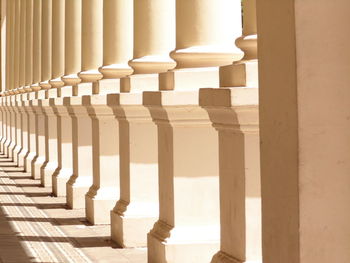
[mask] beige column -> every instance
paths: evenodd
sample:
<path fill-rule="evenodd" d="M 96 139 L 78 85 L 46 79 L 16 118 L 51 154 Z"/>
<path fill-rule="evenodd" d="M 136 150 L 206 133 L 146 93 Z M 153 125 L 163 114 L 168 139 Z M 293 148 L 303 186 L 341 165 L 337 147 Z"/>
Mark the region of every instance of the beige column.
<path fill-rule="evenodd" d="M 26 33 L 26 15 L 27 1 L 25 0 L 20 0 L 20 27 L 19 48 L 19 87 L 23 87 L 25 84 L 25 68 L 26 64 L 25 61 L 26 55 L 25 57 Z"/>
<path fill-rule="evenodd" d="M 256 0 L 244 0 L 243 3 L 243 14 L 244 18 L 243 29 L 243 35 L 236 40 L 236 45 L 244 52 L 244 56 L 241 61 L 234 62 L 232 65 L 220 67 L 220 87 L 236 87 L 241 86 L 258 87 L 258 73 L 257 50 L 257 35 L 256 12 Z"/>
<path fill-rule="evenodd" d="M 21 4 L 20 0 L 15 0 L 14 5 L 14 21 L 13 19 L 14 24 L 13 29 L 14 32 L 13 39 L 13 86 L 9 94 L 14 95 L 18 87 L 19 89 L 19 80 L 20 58 L 20 30 L 21 18 L 20 14 L 21 8 Z M 7 149 L 8 147 L 8 154 L 10 158 L 14 158 L 14 149 L 16 146 L 16 114 L 14 106 L 15 101 L 14 98 L 16 96 L 10 96 L 8 103 L 8 114 L 10 115 L 9 132 L 9 139 Z"/>
<path fill-rule="evenodd" d="M 10 75 L 11 69 L 11 35 L 12 29 L 11 31 L 12 19 L 12 13 L 13 1 L 6 1 L 6 89 L 1 92 L 4 92 L 10 88 L 11 84 L 11 79 Z"/>
<path fill-rule="evenodd" d="M 12 28 L 12 20 L 13 2 L 11 1 L 7 2 L 6 0 L 6 89 L 2 91 L 1 103 L 2 109 L 1 113 L 2 115 L 2 137 L 0 141 L 1 152 L 5 154 L 5 145 L 7 141 L 7 119 L 6 98 L 6 91 L 10 89 L 11 85 L 11 75 L 10 73 L 12 72 L 11 67 L 11 35 L 13 31 Z"/>
<path fill-rule="evenodd" d="M 128 61 L 132 58 L 133 46 L 133 1 L 115 0 L 104 0 L 103 3 L 103 65 L 99 71 L 103 74 L 103 78 L 120 78 L 132 73 L 132 70 L 128 64 Z"/>
<path fill-rule="evenodd" d="M 165 90 L 191 90 L 211 86 L 215 87 L 219 85 L 219 81 L 218 66 L 227 65 L 242 58 L 242 53 L 238 48 L 233 45 L 233 41 L 242 34 L 241 11 L 241 0 L 195 0 L 191 1 L 183 0 L 176 0 L 176 50 L 171 52 L 171 56 L 177 63 L 176 69 L 160 75 L 160 89 Z"/>
<path fill-rule="evenodd" d="M 97 70 L 103 63 L 103 0 L 82 0 L 82 64 L 81 71 L 78 75 L 82 80 L 84 82 L 94 82 L 102 78 L 102 74 Z"/>
<path fill-rule="evenodd" d="M 219 252 L 213 257 L 212 262 L 261 262 L 262 258 L 261 249 L 261 206 L 259 152 L 258 114 L 258 92 L 257 49 L 255 0 L 245 0 L 243 4 L 243 36 L 236 41 L 237 45 L 245 52 L 243 59 L 228 66 L 220 67 L 220 89 L 200 89 L 200 104 L 206 108 L 213 125 L 218 131 L 219 138 L 220 192 L 221 243 Z M 233 88 L 223 90 L 222 86 L 228 86 Z"/>
<path fill-rule="evenodd" d="M 46 96 L 48 98 L 57 97 L 58 93 L 59 93 L 57 89 L 64 85 L 63 81 L 61 79 L 64 73 L 64 48 L 65 6 L 65 1 L 59 0 L 52 0 L 52 62 L 51 79 L 49 82 L 52 88 L 57 88 L 55 89 L 51 89 Z M 41 169 L 41 177 L 45 186 L 52 186 L 52 177 L 58 167 L 57 143 L 57 117 L 55 114 L 53 106 L 48 99 L 42 102 L 43 110 L 45 117 L 45 161 Z"/>
<path fill-rule="evenodd" d="M 13 89 L 17 89 L 19 86 L 20 66 L 20 38 L 21 18 L 21 1 L 19 0 L 14 0 L 15 2 L 14 27 L 13 26 L 14 34 L 14 42 L 13 46 L 14 50 L 13 56 L 14 54 L 14 69 L 13 67 L 14 75 L 14 82 Z"/>
<path fill-rule="evenodd" d="M 25 76 L 24 83 L 24 92 L 31 92 L 32 90 L 31 86 L 33 83 L 33 29 L 33 22 L 34 16 L 33 12 L 34 6 L 34 0 L 26 0 L 25 29 L 25 44 L 24 46 L 25 50 L 24 54 L 25 56 L 25 65 L 24 72 Z M 28 160 L 34 154 L 30 152 L 30 143 L 29 132 L 30 126 L 27 101 L 28 99 L 28 94 L 25 94 L 21 97 L 25 98 L 22 101 L 22 134 L 23 148 L 19 155 L 19 159 L 23 160 L 24 168 L 26 172 L 31 172 L 30 167 L 27 166 Z"/>
<path fill-rule="evenodd" d="M 19 166 L 23 166 L 23 158 L 19 159 L 19 154 L 22 150 L 23 146 L 23 142 L 22 129 L 23 131 L 22 122 L 23 117 L 21 108 L 22 106 L 22 95 L 20 95 L 26 91 L 24 91 L 25 81 L 25 51 L 26 29 L 26 14 L 27 2 L 23 0 L 20 0 L 20 26 L 19 49 L 19 86 L 17 90 L 18 94 L 14 96 L 16 96 L 15 104 L 13 108 L 14 110 L 16 121 L 16 138 L 15 147 L 13 151 L 14 153 L 14 160 Z"/>
<path fill-rule="evenodd" d="M 350 262 L 350 213 L 349 209 L 350 185 L 349 172 L 350 168 L 349 127 L 350 103 L 347 99 L 350 95 L 350 84 L 349 65 L 350 51 L 346 44 L 350 41 L 350 34 L 343 29 L 350 23 L 349 11 L 350 1 L 339 1 L 332 6 L 328 0 L 310 1 L 292 1 L 287 2 L 275 1 L 272 9 L 269 1 L 257 1 L 259 37 L 258 41 L 260 94 L 259 95 L 261 154 L 263 247 L 264 262 L 306 263 L 313 262 L 324 263 L 331 262 Z M 331 23 L 325 17 L 326 13 L 332 15 Z"/>
<path fill-rule="evenodd" d="M 128 64 L 134 69 L 133 76 L 121 79 L 121 91 L 126 92 L 140 90 L 158 90 L 158 73 L 163 72 L 175 67 L 175 62 L 169 57 L 169 53 L 175 48 L 175 0 L 148 0 L 140 1 L 134 0 L 134 47 L 133 58 Z M 143 75 L 145 74 L 154 74 L 152 75 Z"/>
<path fill-rule="evenodd" d="M 176 49 L 171 55 L 177 63 L 177 68 L 185 68 L 204 67 L 219 66 L 231 63 L 235 59 L 241 58 L 241 53 L 232 45 L 232 41 L 237 37 L 241 35 L 241 22 L 240 7 L 241 1 L 237 0 L 195 0 L 191 1 L 183 0 L 176 0 Z"/>
<path fill-rule="evenodd" d="M 81 59 L 82 17 L 82 0 L 75 1 L 66 1 L 65 8 L 65 26 L 64 73 L 62 80 L 67 87 L 62 87 L 60 96 L 64 97 L 72 95 L 73 86 L 75 86 L 82 81 L 77 75 L 81 68 Z M 55 113 L 57 116 L 57 156 L 59 169 L 54 173 L 52 180 L 53 192 L 55 196 L 66 196 L 66 183 L 73 174 L 72 167 L 73 152 L 72 143 L 72 119 L 69 115 L 68 110 L 63 103 L 63 98 L 55 98 L 54 103 Z"/>
<path fill-rule="evenodd" d="M 42 10 L 41 33 L 41 73 L 40 84 L 41 88 L 46 89 L 52 88 L 49 82 L 52 75 L 52 0 L 42 0 Z"/>
<path fill-rule="evenodd" d="M 24 66 L 25 74 L 25 86 L 28 87 L 33 83 L 33 68 L 37 65 L 32 65 L 34 64 L 33 53 L 33 45 L 34 37 L 37 37 L 37 35 L 34 36 L 34 28 L 33 19 L 36 19 L 33 14 L 34 2 L 33 0 L 26 0 L 26 11 L 25 30 L 26 34 L 25 35 L 25 46 L 24 44 L 25 50 L 25 68 Z M 29 91 L 29 89 L 26 90 Z"/>
<path fill-rule="evenodd" d="M 65 57 L 65 8 L 65 1 L 59 0 L 52 0 L 52 64 L 51 79 L 49 82 L 53 88 L 58 88 L 64 85 L 61 78 L 64 74 L 65 62 L 64 63 Z M 76 1 L 70 1 L 73 2 L 78 2 Z"/>
<path fill-rule="evenodd" d="M 36 129 L 36 117 L 35 112 L 32 106 L 33 104 L 34 92 L 30 94 L 30 91 L 37 91 L 41 89 L 39 83 L 41 79 L 41 32 L 42 10 L 41 0 L 32 0 L 32 6 L 33 10 L 32 17 L 32 35 L 29 34 L 30 30 L 30 21 L 27 21 L 26 25 L 27 29 L 26 42 L 26 84 L 31 85 L 26 88 L 28 95 L 28 99 L 25 103 L 25 110 L 27 114 L 28 122 L 28 145 L 29 153 L 25 159 L 25 170 L 32 173 L 34 168 L 34 161 L 37 155 L 36 150 L 36 137 L 35 133 Z M 27 65 L 32 61 L 31 66 Z M 29 15 L 25 18 L 29 20 Z"/>
<path fill-rule="evenodd" d="M 33 50 L 32 57 L 33 61 L 32 80 L 33 86 L 32 84 L 32 89 L 36 91 L 41 89 L 40 85 L 39 84 L 41 80 L 41 66 L 42 68 L 41 53 L 42 53 L 41 48 L 42 42 L 41 44 L 42 30 L 42 3 L 41 5 L 42 0 L 33 0 L 33 35 L 32 40 Z M 29 79 L 29 75 L 30 73 L 28 67 L 26 67 L 27 72 L 27 76 Z M 26 47 L 29 48 L 29 46 Z"/>
<path fill-rule="evenodd" d="M 11 45 L 12 41 L 12 36 L 13 32 L 12 28 L 13 22 L 13 18 L 14 2 L 12 1 L 8 1 L 6 7 L 6 14 L 7 12 L 6 19 L 6 90 L 3 94 L 2 101 L 2 111 L 3 135 L 1 139 L 1 152 L 5 154 L 6 154 L 6 146 L 8 139 L 7 127 L 8 125 L 8 117 L 6 103 L 6 97 L 7 90 L 11 89 L 12 85 L 12 72 L 13 74 L 12 65 L 12 49 L 13 45 Z"/>
<path fill-rule="evenodd" d="M 81 43 L 82 33 L 82 0 L 76 0 L 74 1 L 66 1 L 65 10 L 65 47 L 64 54 L 65 52 L 64 61 L 65 64 L 64 69 L 64 76 L 62 79 L 66 85 L 70 85 L 72 86 L 78 84 L 81 80 L 77 74 L 81 69 L 81 49 L 82 41 Z"/>

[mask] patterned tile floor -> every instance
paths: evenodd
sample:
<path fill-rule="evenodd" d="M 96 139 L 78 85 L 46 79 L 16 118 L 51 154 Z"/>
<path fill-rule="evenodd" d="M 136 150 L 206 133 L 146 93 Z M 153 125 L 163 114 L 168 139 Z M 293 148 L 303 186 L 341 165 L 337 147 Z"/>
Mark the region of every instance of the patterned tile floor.
<path fill-rule="evenodd" d="M 40 187 L 40 180 L 32 180 L 29 173 L 24 173 L 22 168 L 16 166 L 8 159 L 0 155 L 0 262 L 11 262 L 15 263 L 30 262 L 49 263 L 54 262 L 98 262 L 105 263 L 109 262 L 122 263 L 147 263 L 146 248 L 128 249 L 120 249 L 109 240 L 110 230 L 108 225 L 91 226 L 84 218 L 84 209 L 72 210 L 66 208 L 65 198 L 53 197 L 49 188 Z"/>

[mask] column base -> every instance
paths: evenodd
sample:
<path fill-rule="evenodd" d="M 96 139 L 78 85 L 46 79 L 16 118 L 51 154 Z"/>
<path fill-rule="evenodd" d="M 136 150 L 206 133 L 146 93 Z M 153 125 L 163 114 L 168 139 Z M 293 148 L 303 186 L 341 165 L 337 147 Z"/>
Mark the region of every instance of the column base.
<path fill-rule="evenodd" d="M 111 188 L 105 187 L 107 188 L 101 188 L 97 190 L 93 187 L 90 187 L 89 191 L 85 197 L 86 206 L 85 207 L 87 220 L 92 224 L 110 224 L 110 212 L 113 208 L 117 200 L 116 193 L 119 193 L 119 189 Z"/>
<path fill-rule="evenodd" d="M 14 151 L 16 146 L 14 142 L 11 142 L 9 146 L 8 147 L 8 157 L 11 158 L 12 158 L 13 162 L 15 158 L 13 157 L 15 156 Z"/>
<path fill-rule="evenodd" d="M 15 147 L 13 151 L 13 160 L 16 164 L 17 163 L 18 166 L 21 166 L 23 165 L 23 161 L 22 164 L 22 165 L 19 164 L 19 156 L 18 156 L 22 149 L 21 146 L 15 146 Z"/>
<path fill-rule="evenodd" d="M 67 186 L 66 185 L 68 181 L 72 175 L 73 174 L 72 169 L 63 168 L 61 169 L 57 169 L 55 173 L 53 174 L 52 179 L 52 187 L 54 196 L 59 197 L 65 197 L 66 195 L 66 190 Z"/>
<path fill-rule="evenodd" d="M 18 166 L 23 166 L 25 170 L 26 167 L 25 166 L 26 156 L 29 154 L 27 149 L 23 149 L 23 147 L 20 152 L 18 154 Z"/>
<path fill-rule="evenodd" d="M 170 231 L 175 231 L 170 226 L 166 225 L 164 229 L 159 229 L 159 221 L 155 225 L 155 226 L 151 232 L 147 235 L 148 253 L 148 262 L 161 263 L 165 262 L 180 263 L 206 262 L 210 262 L 214 254 L 218 251 L 220 246 L 218 241 L 207 241 L 207 242 L 200 240 L 189 240 L 183 241 L 177 240 L 171 237 L 163 238 L 164 233 L 170 235 Z M 159 235 L 158 231 L 164 232 Z M 191 237 L 195 237 L 194 235 Z"/>
<path fill-rule="evenodd" d="M 147 234 L 157 220 L 157 217 L 153 217 L 149 216 L 150 217 L 142 216 L 142 217 L 126 215 L 121 215 L 116 212 L 113 209 L 110 213 L 111 217 L 111 239 L 115 242 L 122 247 L 132 248 L 133 247 L 147 247 Z"/>
<path fill-rule="evenodd" d="M 52 179 L 53 175 L 58 167 L 58 164 L 55 162 L 47 162 L 41 169 L 41 182 L 44 187 L 48 187 L 52 186 Z"/>
<path fill-rule="evenodd" d="M 30 172 L 31 174 L 32 168 L 32 163 L 35 158 L 36 154 L 35 152 L 29 152 L 26 156 L 24 160 L 24 169 L 26 172 Z"/>
<path fill-rule="evenodd" d="M 92 176 L 83 176 L 79 175 L 79 177 L 78 177 L 74 175 L 72 176 L 71 176 L 66 185 L 66 191 L 67 197 L 66 195 L 67 204 L 69 208 L 74 209 L 85 208 L 85 196 L 89 189 L 92 184 Z"/>
<path fill-rule="evenodd" d="M 41 156 L 40 156 L 33 160 L 32 164 L 32 168 L 31 175 L 33 179 L 41 179 L 41 168 L 44 164 L 45 160 L 45 157 Z"/>

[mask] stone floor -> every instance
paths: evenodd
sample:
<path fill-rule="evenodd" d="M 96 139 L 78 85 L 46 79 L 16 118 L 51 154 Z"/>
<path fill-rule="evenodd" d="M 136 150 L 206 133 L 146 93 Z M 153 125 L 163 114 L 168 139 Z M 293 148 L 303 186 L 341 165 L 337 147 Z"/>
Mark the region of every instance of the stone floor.
<path fill-rule="evenodd" d="M 40 186 L 40 180 L 32 180 L 29 173 L 24 173 L 22 168 L 16 166 L 8 159 L 0 154 L 0 262 L 38 262 L 42 263 L 61 262 L 100 262 L 129 263 L 142 263 L 147 261 L 147 252 L 145 248 L 127 249 L 122 249 L 110 242 L 110 229 L 109 225 L 92 226 L 85 221 L 83 209 L 75 210 L 66 209 L 65 198 L 59 198 L 51 196 L 51 190 Z"/>

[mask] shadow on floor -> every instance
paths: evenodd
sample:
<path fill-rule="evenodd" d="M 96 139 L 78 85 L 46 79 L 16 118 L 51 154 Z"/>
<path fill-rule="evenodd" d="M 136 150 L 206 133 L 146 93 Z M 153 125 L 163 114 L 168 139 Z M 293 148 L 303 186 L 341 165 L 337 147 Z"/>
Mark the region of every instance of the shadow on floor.
<path fill-rule="evenodd" d="M 109 237 L 99 237 L 99 241 L 101 242 L 96 242 L 96 237 L 71 237 L 39 236 L 18 236 L 19 239 L 23 241 L 38 242 L 67 242 L 71 243 L 74 247 L 80 248 L 93 247 L 109 247 L 111 246 L 111 242 L 109 241 Z"/>
<path fill-rule="evenodd" d="M 25 248 L 21 243 L 17 236 L 18 232 L 14 231 L 14 230 L 9 222 L 6 218 L 5 214 L 2 207 L 0 205 L 0 262 L 34 262 L 34 258 L 28 255 Z"/>

